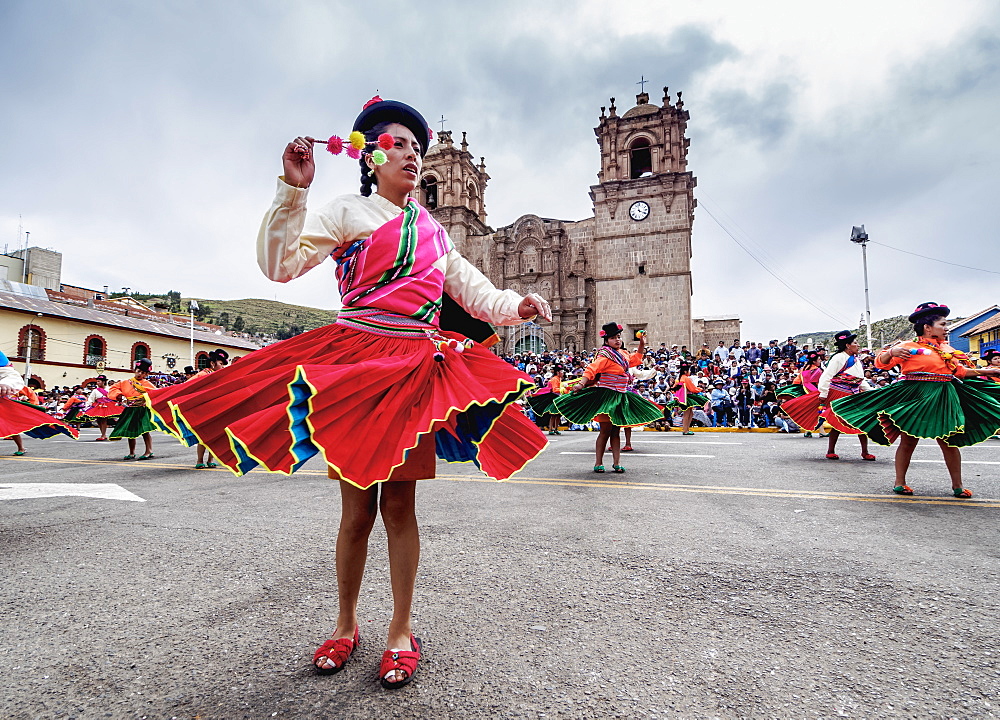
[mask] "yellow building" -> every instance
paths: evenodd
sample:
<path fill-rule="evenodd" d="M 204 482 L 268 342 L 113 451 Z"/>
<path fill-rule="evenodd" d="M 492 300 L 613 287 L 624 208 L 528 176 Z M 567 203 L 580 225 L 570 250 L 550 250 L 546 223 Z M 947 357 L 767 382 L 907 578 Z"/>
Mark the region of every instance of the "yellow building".
<path fill-rule="evenodd" d="M 154 372 L 170 373 L 188 366 L 206 367 L 208 351 L 223 347 L 233 358 L 244 355 L 260 347 L 246 339 L 225 335 L 221 331 L 180 325 L 151 312 L 103 302 L 100 310 L 87 303 L 52 302 L 44 289 L 17 284 L 21 292 L 0 292 L 0 348 L 23 375 L 30 347 L 30 373 L 46 387 L 75 385 L 102 372 L 114 381 L 131 376 L 134 362 L 143 357 L 151 359 Z"/>

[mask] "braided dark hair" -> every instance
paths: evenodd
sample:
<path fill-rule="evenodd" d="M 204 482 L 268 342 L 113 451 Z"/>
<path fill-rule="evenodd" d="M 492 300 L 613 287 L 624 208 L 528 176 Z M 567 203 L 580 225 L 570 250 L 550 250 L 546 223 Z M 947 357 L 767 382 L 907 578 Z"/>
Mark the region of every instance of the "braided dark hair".
<path fill-rule="evenodd" d="M 365 197 L 369 197 L 372 193 L 372 187 L 378 185 L 374 174 L 371 168 L 369 168 L 366 162 L 366 158 L 370 151 L 366 148 L 363 152 L 359 161 L 361 172 L 361 177 L 360 194 Z M 375 142 L 380 134 L 384 133 L 391 123 L 387 122 L 377 124 L 363 133 L 367 142 Z"/>

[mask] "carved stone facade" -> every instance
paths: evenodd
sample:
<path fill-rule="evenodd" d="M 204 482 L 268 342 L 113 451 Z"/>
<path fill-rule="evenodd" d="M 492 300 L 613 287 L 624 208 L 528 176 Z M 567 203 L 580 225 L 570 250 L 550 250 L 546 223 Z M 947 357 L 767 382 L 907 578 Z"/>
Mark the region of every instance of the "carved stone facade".
<path fill-rule="evenodd" d="M 715 329 L 738 330 L 739 322 L 737 318 L 691 320 L 691 235 L 696 201 L 692 193 L 697 181 L 687 169 L 687 122 L 689 117 L 679 93 L 673 103 L 665 87 L 662 106 L 652 105 L 646 92 L 636 96 L 637 105 L 619 117 L 613 97 L 609 108 L 603 108 L 595 133 L 602 157 L 598 183 L 589 189 L 595 216 L 579 221 L 557 220 L 530 214 L 494 231 L 486 223 L 484 196 L 487 180 L 484 158 L 476 165 L 463 133 L 460 149 L 455 147 L 450 131 L 442 132 L 427 153 L 418 198 L 446 228 L 460 251 L 499 287 L 525 294 L 535 291 L 551 302 L 554 322 L 540 329 L 547 347 L 581 351 L 599 345 L 599 326 L 614 320 L 625 327 L 629 341 L 637 330 L 647 330 L 649 341 L 698 347 Z M 510 343 L 526 338 L 523 332 L 505 334 Z"/>

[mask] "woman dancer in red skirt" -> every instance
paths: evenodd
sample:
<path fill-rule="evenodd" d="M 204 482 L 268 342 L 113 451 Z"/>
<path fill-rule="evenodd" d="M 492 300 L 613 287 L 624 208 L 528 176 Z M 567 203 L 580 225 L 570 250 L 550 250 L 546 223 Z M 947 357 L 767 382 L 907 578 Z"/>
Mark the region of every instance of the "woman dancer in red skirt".
<path fill-rule="evenodd" d="M 87 397 L 87 403 L 81 415 L 86 419 L 93 420 L 97 425 L 101 435 L 94 441 L 108 441 L 108 432 L 109 420 L 118 418 L 124 410 L 123 406 L 111 399 L 107 386 L 107 376 L 100 375 L 95 378 L 96 386 Z"/>
<path fill-rule="evenodd" d="M 22 395 L 37 402 L 37 397 L 26 385 L 4 353 L 0 351 L 0 438 L 12 439 L 18 448 L 14 455 L 24 455 L 24 446 L 19 434 L 23 433 L 37 439 L 44 439 L 60 433 L 74 438 L 78 437 L 78 430 L 54 418 L 33 404 L 18 400 Z"/>
<path fill-rule="evenodd" d="M 342 507 L 336 554 L 339 612 L 334 635 L 315 652 L 313 663 L 320 673 L 340 672 L 359 643 L 358 602 L 371 528 L 380 512 L 387 531 L 393 611 L 379 674 L 382 686 L 395 689 L 412 681 L 420 655 L 420 644 L 411 631 L 411 607 L 420 549 L 415 509 L 416 480 L 435 477 L 435 454 L 449 460 L 475 462 L 487 475 L 504 480 L 544 449 L 545 437 L 514 404 L 534 384 L 530 378 L 466 336 L 443 327 L 481 327 L 481 321 L 511 325 L 539 316 L 551 320 L 549 305 L 540 297 L 499 290 L 457 252 L 445 229 L 411 197 L 421 178 L 422 161 L 431 132 L 420 113 L 403 103 L 372 98 L 355 122 L 348 152 L 361 161 L 361 194 L 337 197 L 316 212 L 306 213 L 306 195 L 315 173 L 313 138 L 300 136 L 286 145 L 276 199 L 265 217 L 258 239 L 258 263 L 268 278 L 286 283 L 333 256 L 343 307 L 336 323 L 258 350 L 214 374 L 150 394 L 160 424 L 190 444 L 203 443 L 223 465 L 240 474 L 258 465 L 275 472 L 291 473 L 314 455 L 321 454 L 341 489 Z M 453 322 L 440 312 L 453 301 L 469 314 Z M 346 147 L 343 139 L 331 137 L 326 148 L 336 155 Z"/>
<path fill-rule="evenodd" d="M 826 459 L 837 460 L 836 445 L 841 434 L 853 434 L 859 437 L 862 460 L 873 461 L 877 458 L 868 451 L 868 437 L 846 424 L 828 406 L 828 402 L 873 389 L 865 379 L 863 366 L 856 356 L 860 348 L 856 341 L 857 335 L 847 329 L 836 333 L 834 339 L 838 352 L 833 355 L 815 383 L 807 387 L 803 372 L 803 386 L 809 390 L 806 394 L 783 403 L 782 409 L 803 428 L 816 427 L 822 421 L 831 425 Z"/>

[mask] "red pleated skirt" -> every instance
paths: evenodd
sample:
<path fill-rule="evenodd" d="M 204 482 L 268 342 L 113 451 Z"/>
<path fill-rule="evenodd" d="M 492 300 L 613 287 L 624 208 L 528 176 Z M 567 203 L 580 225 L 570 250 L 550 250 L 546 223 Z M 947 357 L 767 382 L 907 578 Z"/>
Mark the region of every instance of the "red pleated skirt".
<path fill-rule="evenodd" d="M 821 416 L 819 406 L 819 394 L 816 390 L 786 401 L 781 404 L 781 409 L 798 424 L 803 431 L 813 431 L 819 424 Z M 839 432 L 847 434 L 862 434 L 859 430 L 853 428 L 845 423 L 829 406 L 832 401 L 853 394 L 831 388 L 828 394 L 828 404 L 822 415 L 823 420 Z"/>
<path fill-rule="evenodd" d="M 74 438 L 78 437 L 78 430 L 32 405 L 25 404 L 5 397 L 0 397 L 0 438 L 6 438 L 18 434 L 24 434 L 37 439 L 44 439 L 59 434 L 64 434 Z"/>
<path fill-rule="evenodd" d="M 291 474 L 316 453 L 323 455 L 331 474 L 363 489 L 387 480 L 433 477 L 433 463 L 427 463 L 429 446 L 445 460 L 475 463 L 486 474 L 502 481 L 521 469 L 547 445 L 544 436 L 514 402 L 534 386 L 530 378 L 476 343 L 460 352 L 445 348 L 443 361 L 435 360 L 436 347 L 425 337 L 388 337 L 334 324 L 314 330 L 248 354 L 227 368 L 188 382 L 148 393 L 156 425 L 190 445 L 204 443 L 221 463 L 240 476 L 258 465 L 272 472 Z M 441 336 L 463 340 L 461 335 L 442 331 Z"/>
<path fill-rule="evenodd" d="M 115 418 L 121 415 L 125 408 L 118 403 L 108 400 L 98 400 L 81 414 L 81 418 L 88 419 L 104 419 Z"/>

